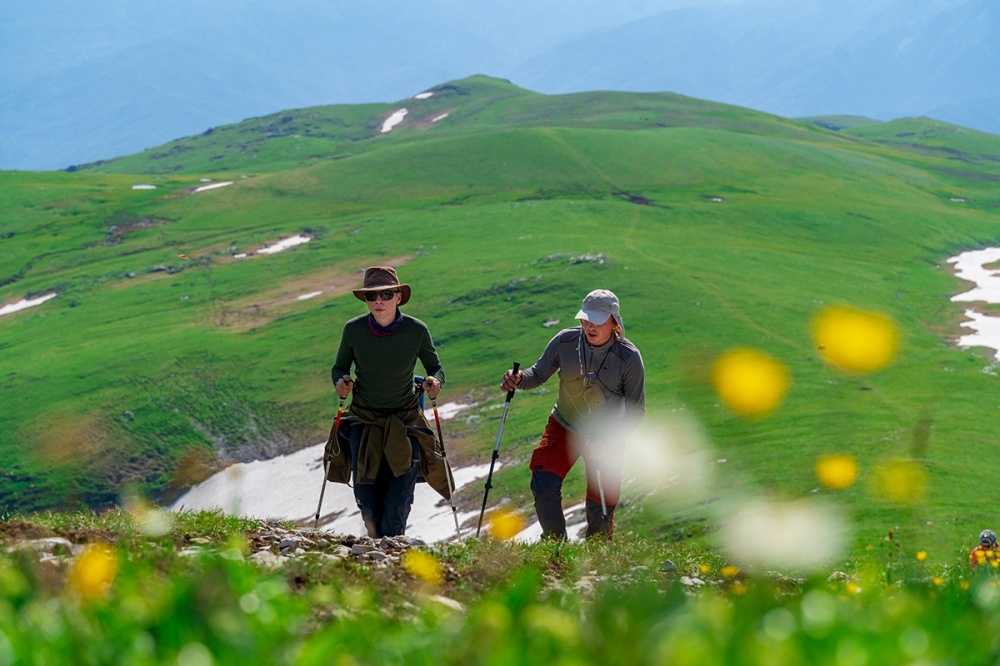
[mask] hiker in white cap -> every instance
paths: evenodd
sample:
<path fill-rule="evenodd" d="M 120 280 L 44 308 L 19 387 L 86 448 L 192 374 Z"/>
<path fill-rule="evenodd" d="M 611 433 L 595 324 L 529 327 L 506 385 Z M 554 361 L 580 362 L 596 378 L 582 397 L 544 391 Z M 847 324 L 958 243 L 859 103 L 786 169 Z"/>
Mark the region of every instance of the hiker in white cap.
<path fill-rule="evenodd" d="M 529 369 L 520 372 L 506 371 L 501 387 L 504 391 L 535 388 L 543 384 L 558 370 L 559 376 L 558 396 L 538 445 L 530 457 L 531 483 L 537 516 L 545 537 L 566 539 L 566 524 L 563 512 L 561 490 L 564 478 L 578 458 L 582 456 L 586 467 L 587 489 L 586 498 L 587 538 L 598 535 L 612 539 L 614 511 L 621 493 L 624 438 L 645 414 L 644 368 L 639 349 L 625 337 L 618 298 L 610 290 L 598 289 L 587 294 L 576 317 L 581 326 L 562 330 L 553 337 L 536 363 Z"/>

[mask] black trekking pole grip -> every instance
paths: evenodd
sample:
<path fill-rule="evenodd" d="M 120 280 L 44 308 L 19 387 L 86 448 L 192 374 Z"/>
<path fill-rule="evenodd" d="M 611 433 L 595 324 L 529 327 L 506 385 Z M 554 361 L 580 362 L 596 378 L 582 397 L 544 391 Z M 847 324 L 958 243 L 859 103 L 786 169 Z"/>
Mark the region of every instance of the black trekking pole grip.
<path fill-rule="evenodd" d="M 519 371 L 520 366 L 519 362 L 514 362 L 512 370 L 512 379 Z M 506 402 L 509 403 L 513 397 L 516 389 L 511 389 L 507 394 L 506 398 Z"/>

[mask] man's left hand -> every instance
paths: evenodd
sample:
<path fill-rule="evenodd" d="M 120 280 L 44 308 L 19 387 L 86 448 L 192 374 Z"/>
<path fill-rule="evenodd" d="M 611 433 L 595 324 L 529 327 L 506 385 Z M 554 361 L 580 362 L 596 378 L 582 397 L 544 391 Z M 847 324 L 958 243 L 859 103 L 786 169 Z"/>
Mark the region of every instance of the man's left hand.
<path fill-rule="evenodd" d="M 422 383 L 422 387 L 427 394 L 429 398 L 433 400 L 437 398 L 441 390 L 440 382 L 434 377 L 426 377 Z"/>

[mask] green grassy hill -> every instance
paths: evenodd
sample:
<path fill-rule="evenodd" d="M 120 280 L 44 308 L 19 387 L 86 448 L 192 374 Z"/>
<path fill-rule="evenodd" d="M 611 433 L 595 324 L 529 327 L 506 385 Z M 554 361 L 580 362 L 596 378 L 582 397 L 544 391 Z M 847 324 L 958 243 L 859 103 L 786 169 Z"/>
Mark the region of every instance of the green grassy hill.
<path fill-rule="evenodd" d="M 442 400 L 480 403 L 468 422 L 448 426 L 449 457 L 462 464 L 488 461 L 498 421 L 499 378 L 514 360 L 530 365 L 559 326 L 569 326 L 585 292 L 602 286 L 620 296 L 628 335 L 644 353 L 651 424 L 682 413 L 698 421 L 711 446 L 715 482 L 705 497 L 677 496 L 653 512 L 634 496 L 619 521 L 645 536 L 710 533 L 714 508 L 748 496 L 815 497 L 814 460 L 824 453 L 850 452 L 862 466 L 860 482 L 831 498 L 856 520 L 855 544 L 862 549 L 892 530 L 947 559 L 994 519 L 987 492 L 997 465 L 995 375 L 984 351 L 955 349 L 962 309 L 948 297 L 963 289 L 944 260 L 962 250 L 1000 242 L 995 185 L 1000 138 L 938 124 L 950 131 L 917 131 L 924 119 L 860 126 L 837 132 L 748 110 L 666 94 L 592 93 L 546 97 L 485 76 L 436 86 L 430 98 L 391 105 L 337 106 L 286 112 L 221 128 L 136 155 L 59 173 L 0 172 L 0 303 L 58 291 L 49 303 L 0 318 L 3 408 L 0 412 L 0 505 L 19 511 L 80 505 L 110 506 L 127 487 L 164 501 L 224 462 L 272 455 L 323 440 L 336 406 L 328 375 L 344 320 L 365 310 L 350 293 L 366 264 L 392 263 L 415 291 L 407 312 L 429 322 L 449 377 Z M 902 346 L 893 365 L 868 377 L 849 376 L 823 364 L 809 335 L 810 321 L 825 304 L 844 303 L 888 314 L 901 328 Z M 742 345 L 758 348 L 789 365 L 793 385 L 781 409 L 765 419 L 746 420 L 725 410 L 706 380 L 712 360 L 723 350 Z M 554 397 L 552 387 L 518 395 L 508 418 L 492 498 L 528 501 L 527 458 Z M 925 499 L 901 507 L 876 498 L 869 487 L 881 459 L 916 458 L 931 474 Z M 279 254 L 233 257 L 300 233 L 313 240 Z M 405 106 L 405 122 L 383 135 L 383 120 Z M 570 475 L 566 499 L 583 492 L 581 469 Z M 483 490 L 474 487 L 459 499 L 477 506 Z M 232 185 L 195 193 L 208 179 Z"/>

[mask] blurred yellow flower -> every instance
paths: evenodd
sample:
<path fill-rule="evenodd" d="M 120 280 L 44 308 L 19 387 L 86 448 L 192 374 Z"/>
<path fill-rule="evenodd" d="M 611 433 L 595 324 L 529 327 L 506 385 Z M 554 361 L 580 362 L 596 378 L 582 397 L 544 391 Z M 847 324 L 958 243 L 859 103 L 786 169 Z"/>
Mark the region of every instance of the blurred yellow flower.
<path fill-rule="evenodd" d="M 943 578 L 939 577 L 935 577 L 931 580 L 935 586 L 941 586 L 944 582 Z"/>
<path fill-rule="evenodd" d="M 858 475 L 858 464 L 854 457 L 848 454 L 830 454 L 819 457 L 815 465 L 816 476 L 822 485 L 833 490 L 843 490 L 854 484 Z"/>
<path fill-rule="evenodd" d="M 710 573 L 713 569 L 711 565 L 706 564 L 702 564 L 700 567 L 700 571 L 703 575 L 704 574 Z"/>
<path fill-rule="evenodd" d="M 916 557 L 917 561 L 922 562 L 926 561 L 927 555 L 926 551 L 920 551 L 916 553 Z"/>
<path fill-rule="evenodd" d="M 970 589 L 971 585 L 968 581 L 964 580 L 960 581 L 959 586 L 962 590 L 966 590 Z"/>
<path fill-rule="evenodd" d="M 977 564 L 981 565 L 985 563 L 986 559 L 986 556 L 984 552 L 980 550 L 975 551 L 975 559 L 977 560 Z"/>
<path fill-rule="evenodd" d="M 521 515 L 515 512 L 500 509 L 492 515 L 489 525 L 489 532 L 492 537 L 497 540 L 508 540 L 513 538 L 525 528 L 525 522 Z"/>
<path fill-rule="evenodd" d="M 726 565 L 721 570 L 722 575 L 726 578 L 734 578 L 739 575 L 740 571 L 740 567 L 733 565 Z"/>
<path fill-rule="evenodd" d="M 766 415 L 778 407 L 789 389 L 790 377 L 787 367 L 779 361 L 761 352 L 747 348 L 736 348 L 725 352 L 717 358 L 713 366 L 712 377 L 715 390 L 727 408 L 743 416 L 755 417 Z"/>
<path fill-rule="evenodd" d="M 880 313 L 861 310 L 846 306 L 831 306 L 820 312 L 814 320 L 812 330 L 814 341 L 821 357 L 828 363 L 842 370 L 859 373 L 871 372 L 885 367 L 892 359 L 898 347 L 898 331 L 892 320 Z"/>
<path fill-rule="evenodd" d="M 434 585 L 440 585 L 445 582 L 444 569 L 438 560 L 431 555 L 415 548 L 411 548 L 403 553 L 401 557 L 401 563 L 405 571 L 418 580 Z"/>
<path fill-rule="evenodd" d="M 67 580 L 67 588 L 75 593 L 83 600 L 88 601 L 104 597 L 108 592 L 117 574 L 119 564 L 115 551 L 107 544 L 98 542 L 87 546 L 80 554 L 71 566 Z"/>
<path fill-rule="evenodd" d="M 879 498 L 886 499 L 899 504 L 910 505 L 917 504 L 924 499 L 929 481 L 929 474 L 923 465 L 916 461 L 907 459 L 883 461 L 875 470 L 875 493 Z"/>
<path fill-rule="evenodd" d="M 556 639 L 565 647 L 577 645 L 581 642 L 580 623 L 577 617 L 563 610 L 540 604 L 535 604 L 525 609 L 522 616 L 524 624 L 528 629 L 548 634 Z"/>
<path fill-rule="evenodd" d="M 565 647 L 571 647 L 579 644 L 582 638 L 580 630 L 580 623 L 577 617 L 563 610 L 537 604 L 529 607 L 523 612 L 523 619 L 526 626 L 534 630 L 544 632 L 555 638 Z"/>

